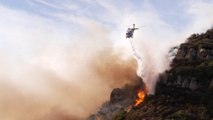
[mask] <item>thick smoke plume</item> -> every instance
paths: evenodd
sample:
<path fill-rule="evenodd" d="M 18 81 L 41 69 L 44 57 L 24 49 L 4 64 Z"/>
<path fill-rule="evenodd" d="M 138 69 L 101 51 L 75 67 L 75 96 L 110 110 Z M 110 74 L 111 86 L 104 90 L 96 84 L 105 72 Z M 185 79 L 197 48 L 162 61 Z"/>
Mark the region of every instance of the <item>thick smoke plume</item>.
<path fill-rule="evenodd" d="M 1 85 L 0 89 L 1 93 L 0 100 L 0 119 L 17 120 L 21 120 L 25 119 L 34 120 L 78 120 L 85 119 L 88 115 L 96 110 L 97 106 L 100 106 L 105 100 L 109 98 L 112 88 L 120 87 L 127 83 L 131 83 L 131 80 L 135 79 L 136 75 L 136 61 L 132 58 L 126 58 L 124 53 L 119 50 L 117 51 L 110 47 L 108 48 L 104 48 L 96 53 L 91 53 L 88 59 L 84 58 L 82 60 L 87 62 L 82 65 L 82 61 L 75 61 L 72 55 L 67 54 L 66 59 L 66 64 L 71 72 L 69 75 L 71 76 L 63 76 L 59 73 L 51 69 L 45 67 L 31 66 L 26 66 L 25 64 L 21 66 L 10 66 L 13 67 L 18 67 L 16 73 L 10 72 L 2 69 L 1 76 Z M 77 72 L 75 73 L 73 72 L 73 68 Z M 73 64 L 73 59 L 75 62 Z"/>
<path fill-rule="evenodd" d="M 2 62 L 2 66 L 7 65 L 1 68 L 1 79 L 3 87 L 1 87 L 2 96 L 1 97 L 0 114 L 0 119 L 19 120 L 27 119 L 44 120 L 58 120 L 56 119 L 65 120 L 80 120 L 85 118 L 96 111 L 98 106 L 101 106 L 103 102 L 109 99 L 110 93 L 113 88 L 121 87 L 126 84 L 132 83 L 137 77 L 136 73 L 137 63 L 135 59 L 126 55 L 125 49 L 115 49 L 107 38 L 107 31 L 95 24 L 88 28 L 83 38 L 81 36 L 80 40 L 85 39 L 85 41 L 78 43 L 73 43 L 66 48 L 61 49 L 60 47 L 53 45 L 47 47 L 42 53 L 37 56 L 29 63 L 20 62 L 21 66 L 17 65 L 18 61 L 11 61 L 17 64 L 12 64 L 7 62 L 8 56 L 5 56 Z M 99 33 L 97 35 L 92 32 Z"/>

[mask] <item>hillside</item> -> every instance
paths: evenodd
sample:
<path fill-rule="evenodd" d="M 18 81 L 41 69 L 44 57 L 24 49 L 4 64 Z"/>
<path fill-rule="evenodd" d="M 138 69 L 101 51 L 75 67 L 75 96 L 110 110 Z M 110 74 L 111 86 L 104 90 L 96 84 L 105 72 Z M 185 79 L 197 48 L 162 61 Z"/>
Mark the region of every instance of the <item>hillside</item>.
<path fill-rule="evenodd" d="M 194 34 L 187 38 L 186 42 L 181 44 L 177 47 L 172 48 L 171 52 L 172 51 L 178 50 L 171 64 L 171 69 L 166 71 L 159 75 L 159 79 L 156 86 L 156 90 L 155 95 L 150 95 L 146 96 L 143 102 L 137 106 L 131 107 L 127 110 L 126 107 L 127 106 L 131 105 L 134 100 L 131 100 L 126 106 L 122 108 L 116 109 L 116 111 L 107 118 L 102 116 L 98 117 L 96 116 L 90 117 L 90 120 L 102 119 L 106 120 L 110 119 L 115 120 L 164 120 L 168 119 L 169 120 L 173 119 L 178 120 L 209 120 L 213 119 L 213 28 L 201 34 Z M 118 88 L 113 90 L 111 97 L 117 91 L 119 91 Z M 125 99 L 127 99 L 120 97 L 119 102 Z M 127 92 L 131 93 L 135 96 L 135 92 Z M 144 91 L 144 85 L 141 85 L 143 89 Z M 107 116 L 107 113 L 104 113 L 104 116 Z M 114 98 L 109 101 L 113 102 Z M 135 97 L 130 97 L 135 99 L 136 95 Z M 121 94 L 118 92 L 119 96 Z M 122 91 L 122 89 L 119 90 Z"/>

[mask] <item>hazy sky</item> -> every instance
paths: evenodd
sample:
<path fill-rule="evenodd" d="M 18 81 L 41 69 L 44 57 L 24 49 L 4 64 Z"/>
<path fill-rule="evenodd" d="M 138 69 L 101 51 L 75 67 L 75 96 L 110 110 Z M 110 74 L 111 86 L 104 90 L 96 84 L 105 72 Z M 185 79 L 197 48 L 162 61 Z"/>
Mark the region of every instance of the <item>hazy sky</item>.
<path fill-rule="evenodd" d="M 108 29 L 112 41 L 117 42 L 121 44 L 125 44 L 123 40 L 125 32 L 127 27 L 131 27 L 132 23 L 136 23 L 140 27 L 145 26 L 144 30 L 141 30 L 139 34 L 149 34 L 149 31 L 157 32 L 161 31 L 161 29 L 166 27 L 167 30 L 171 32 L 179 32 L 187 31 L 186 29 L 192 26 L 195 26 L 194 30 L 196 33 L 198 28 L 201 31 L 207 29 L 208 26 L 201 22 L 195 23 L 197 19 L 212 22 L 212 19 L 206 20 L 208 16 L 212 18 L 212 8 L 213 0 L 139 0 L 132 1 L 126 0 L 54 0 L 0 0 L 0 5 L 1 21 L 0 25 L 1 29 L 1 43 L 0 48 L 10 52 L 15 53 L 20 55 L 31 52 L 37 51 L 50 42 L 54 42 L 65 43 L 76 40 L 85 29 L 86 24 L 95 23 Z M 16 39 L 28 39 L 28 40 L 19 44 L 13 43 L 20 41 Z M 14 35 L 5 35 L 12 32 Z M 56 38 L 60 36 L 60 40 Z M 34 45 L 29 47 L 29 44 Z M 197 28 L 195 24 L 199 26 Z M 23 46 L 24 44 L 28 45 Z"/>
<path fill-rule="evenodd" d="M 61 1 L 55 0 L 20 0 L 16 1 L 12 0 L 1 0 L 0 2 L 3 7 L 7 7 L 10 9 L 34 15 L 40 15 L 38 16 L 54 20 L 55 21 L 60 20 L 57 22 L 64 22 L 62 23 L 68 22 L 58 15 L 64 15 L 67 17 L 82 18 L 80 17 L 96 20 L 107 25 L 115 25 L 116 21 L 118 23 L 122 21 L 125 17 L 129 16 L 131 20 L 131 16 L 139 12 L 140 15 L 147 14 L 146 12 L 155 12 L 156 15 L 173 27 L 178 30 L 182 28 L 187 25 L 190 20 L 187 11 L 189 6 L 193 5 L 193 0 L 165 0 L 136 0 L 132 1 L 126 0 L 106 0 L 108 1 L 100 0 L 59 0 Z M 207 3 L 212 1 L 210 0 L 204 0 L 202 1 Z M 130 21 L 129 20 L 130 24 L 135 21 Z M 148 17 L 143 19 L 149 19 Z M 70 25 L 72 23 L 67 23 Z M 146 11 L 142 12 L 141 10 Z M 199 2 L 198 0 L 195 2 Z"/>

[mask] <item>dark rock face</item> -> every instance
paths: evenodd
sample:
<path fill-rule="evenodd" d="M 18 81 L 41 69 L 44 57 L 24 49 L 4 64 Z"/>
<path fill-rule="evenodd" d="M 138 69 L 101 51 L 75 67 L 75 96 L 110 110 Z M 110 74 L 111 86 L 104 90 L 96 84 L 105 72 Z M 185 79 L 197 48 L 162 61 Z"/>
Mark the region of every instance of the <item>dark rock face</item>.
<path fill-rule="evenodd" d="M 213 76 L 213 53 L 212 55 L 213 47 L 213 29 L 209 29 L 206 33 L 200 34 L 194 34 L 192 35 L 188 38 L 186 43 L 181 44 L 179 48 L 176 56 L 171 64 L 172 68 L 172 69 L 160 75 L 159 82 L 156 90 L 156 94 L 162 94 L 164 93 L 162 87 L 172 87 L 178 89 L 184 89 L 196 92 L 197 91 L 203 91 L 201 92 L 207 91 L 210 86 Z"/>
<path fill-rule="evenodd" d="M 178 53 L 171 64 L 172 68 L 164 73 L 159 77 L 159 81 L 156 88 L 156 95 L 166 95 L 171 97 L 171 99 L 182 98 L 190 107 L 197 106 L 202 107 L 206 111 L 202 118 L 202 116 L 197 116 L 191 113 L 187 118 L 189 118 L 192 116 L 196 116 L 196 119 L 207 119 L 213 118 L 213 105 L 211 101 L 213 101 L 213 94 L 212 90 L 213 82 L 213 53 L 212 55 L 213 47 L 213 29 L 207 31 L 207 32 L 203 34 L 195 34 L 188 38 L 186 43 L 181 44 Z M 183 50 L 186 54 L 181 54 Z M 184 104 L 179 104 L 184 106 Z"/>
<path fill-rule="evenodd" d="M 172 69 L 161 75 L 160 76 L 160 80 L 157 87 L 156 92 L 157 93 L 161 93 L 163 89 L 161 89 L 161 87 L 171 87 L 179 89 L 183 89 L 195 91 L 206 91 L 208 87 L 209 88 L 211 81 L 213 68 L 208 66 L 198 66 L 198 68 L 190 66 L 190 67 L 183 66 L 179 66 L 174 69 Z M 159 86 L 160 88 L 158 88 Z"/>
<path fill-rule="evenodd" d="M 181 44 L 176 56 L 176 60 L 208 60 L 213 60 L 213 53 L 212 55 L 213 49 L 213 40 L 212 36 L 213 29 L 210 29 L 205 33 L 198 35 L 200 34 L 194 34 L 192 35 L 188 38 L 186 43 Z"/>

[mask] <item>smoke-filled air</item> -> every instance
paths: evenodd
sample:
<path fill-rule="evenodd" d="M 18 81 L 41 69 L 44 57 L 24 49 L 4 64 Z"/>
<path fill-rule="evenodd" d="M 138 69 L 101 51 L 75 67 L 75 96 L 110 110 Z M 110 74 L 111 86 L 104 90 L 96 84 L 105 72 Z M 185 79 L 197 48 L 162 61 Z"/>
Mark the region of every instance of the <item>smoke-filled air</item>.
<path fill-rule="evenodd" d="M 169 69 L 170 62 L 173 58 L 169 55 L 169 50 L 181 43 L 192 33 L 199 33 L 208 29 L 213 24 L 213 1 L 209 0 L 177 0 L 173 1 L 167 0 L 137 0 L 133 1 L 125 0 L 59 0 L 20 0 L 16 1 L 12 0 L 0 1 L 0 120 L 83 120 L 88 118 L 92 114 L 96 113 L 105 102 L 109 101 L 111 92 L 115 88 L 120 88 L 126 85 L 133 84 L 137 84 L 136 80 L 139 76 L 146 87 L 146 94 L 155 94 L 155 87 L 159 74 Z M 134 31 L 132 38 L 126 38 L 126 32 L 128 28 L 132 28 L 133 23 L 138 29 Z M 139 93 L 136 101 L 142 101 L 144 96 Z"/>

